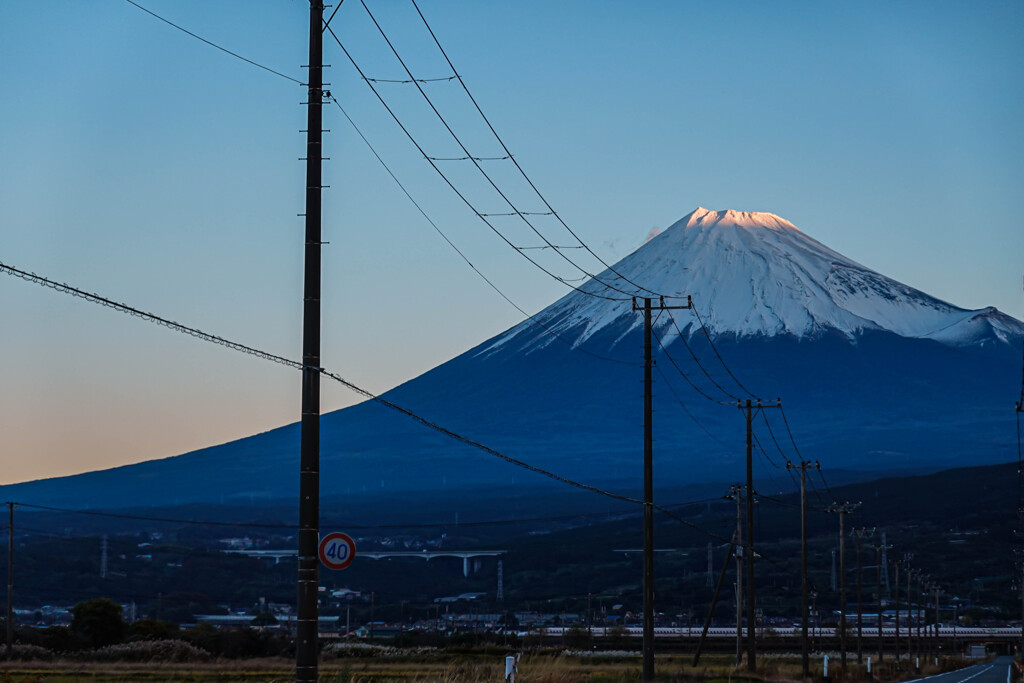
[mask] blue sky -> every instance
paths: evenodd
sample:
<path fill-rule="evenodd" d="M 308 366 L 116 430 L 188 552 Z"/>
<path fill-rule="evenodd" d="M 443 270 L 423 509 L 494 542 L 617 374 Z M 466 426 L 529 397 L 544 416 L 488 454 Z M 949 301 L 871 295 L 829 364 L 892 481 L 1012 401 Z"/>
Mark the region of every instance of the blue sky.
<path fill-rule="evenodd" d="M 555 208 L 604 259 L 615 261 L 697 206 L 776 212 L 822 242 L 871 268 L 965 308 L 993 305 L 1020 318 L 1024 247 L 1018 214 L 1024 170 L 1024 10 L 1016 3 L 442 2 L 421 1 L 421 8 L 493 124 Z M 0 4 L 0 260 L 283 355 L 299 356 L 303 174 L 304 89 L 205 46 L 121 0 Z M 4 482 L 77 472 L 176 454 L 293 422 L 298 414 L 299 375 L 16 280 L 1 279 L 0 445 L 5 455 Z M 324 364 L 372 390 L 380 392 L 435 366 L 519 321 L 520 316 L 474 275 L 410 205 L 337 110 L 327 107 L 324 228 Z M 330 40 L 324 45 L 331 89 L 408 189 L 473 262 L 526 310 L 540 310 L 566 290 L 536 271 L 483 227 L 435 176 Z M 146 0 L 142 5 L 239 54 L 301 79 L 306 58 L 307 5 L 299 0 L 184 2 Z M 372 0 L 368 4 L 419 78 L 449 75 L 409 2 Z M 405 77 L 357 0 L 347 0 L 332 25 L 371 77 Z M 381 90 L 436 156 L 456 154 L 409 85 L 387 84 Z M 480 156 L 499 152 L 454 83 L 425 85 Z M 333 386 L 323 388 L 325 410 L 349 405 L 356 398 Z"/>

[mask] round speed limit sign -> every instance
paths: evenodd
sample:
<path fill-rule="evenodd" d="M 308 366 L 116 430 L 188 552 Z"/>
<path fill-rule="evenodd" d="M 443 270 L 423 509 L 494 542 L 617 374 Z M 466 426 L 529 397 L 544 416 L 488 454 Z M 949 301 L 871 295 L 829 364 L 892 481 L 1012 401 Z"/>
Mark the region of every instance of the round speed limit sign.
<path fill-rule="evenodd" d="M 356 554 L 355 542 L 347 534 L 339 532 L 333 532 L 324 536 L 320 541 L 318 550 L 320 560 L 328 569 L 337 570 L 345 569 L 350 565 Z"/>

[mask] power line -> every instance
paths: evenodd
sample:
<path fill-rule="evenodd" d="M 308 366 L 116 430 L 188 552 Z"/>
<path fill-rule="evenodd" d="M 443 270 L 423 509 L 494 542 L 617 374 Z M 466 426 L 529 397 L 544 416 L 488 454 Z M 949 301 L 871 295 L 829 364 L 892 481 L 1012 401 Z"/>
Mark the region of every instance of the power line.
<path fill-rule="evenodd" d="M 684 335 L 674 316 L 670 313 L 669 317 L 678 334 L 678 339 L 683 343 L 693 360 L 701 371 L 720 391 L 734 400 L 740 400 L 740 398 L 727 390 L 718 383 L 706 369 L 694 352 Z"/>
<path fill-rule="evenodd" d="M 416 2 L 412 0 L 413 5 L 435 43 L 468 97 L 494 136 L 523 177 L 544 204 L 563 226 L 580 244 L 584 248 L 606 268 L 622 280 L 634 286 L 639 290 L 655 295 L 659 294 L 630 280 L 616 270 L 593 251 L 571 228 L 554 209 L 516 160 L 481 108 L 439 41 Z"/>
<path fill-rule="evenodd" d="M 684 371 L 680 368 L 678 364 L 670 353 L 660 337 L 652 330 L 652 335 L 665 355 L 678 372 L 695 391 L 708 400 L 719 405 L 732 405 L 732 402 L 720 401 L 715 399 L 695 384 Z"/>
<path fill-rule="evenodd" d="M 559 250 L 527 217 L 539 212 L 529 212 L 520 210 L 489 174 L 480 164 L 477 159 L 468 149 L 455 131 L 414 76 L 395 46 L 367 6 L 363 1 L 363 8 L 392 52 L 407 74 L 411 82 L 459 147 L 486 181 L 508 206 L 512 209 L 512 213 L 499 215 L 507 215 L 516 216 L 549 247 L 553 249 L 563 260 L 582 273 L 586 277 L 608 289 L 627 295 L 634 294 L 603 280 L 596 274 L 591 273 Z M 383 103 L 383 98 L 362 70 L 357 66 L 348 51 L 342 48 L 363 79 Z M 487 217 L 499 214 L 481 212 L 471 206 L 474 212 L 485 222 Z M 424 157 L 440 172 L 427 154 L 417 145 Z M 518 251 L 521 249 L 506 239 L 508 244 Z M 588 295 L 597 296 L 594 292 L 578 290 Z M 397 119 L 389 106 L 388 111 Z M 511 158 L 511 154 L 506 147 L 506 152 Z M 556 278 L 564 283 L 564 278 Z M 340 42 L 332 31 L 332 35 Z M 402 129 L 408 132 L 403 125 Z"/>
<path fill-rule="evenodd" d="M 424 210 L 393 172 L 335 97 L 331 94 L 331 99 L 345 117 L 349 123 L 381 165 L 413 205 L 425 219 L 442 238 L 480 278 L 508 303 L 526 318 L 552 336 L 575 350 L 598 359 L 619 364 L 634 366 L 639 364 L 603 356 L 579 347 L 574 347 L 573 343 L 563 337 L 542 322 L 535 316 L 528 313 L 508 296 L 491 280 L 473 264 L 463 251 L 459 248 Z"/>
<path fill-rule="evenodd" d="M 349 123 L 414 206 L 444 239 L 486 283 L 519 312 L 553 336 L 571 347 L 572 343 L 560 336 L 533 316 L 529 314 L 507 296 L 473 264 L 469 260 L 425 212 L 395 175 L 335 97 L 330 97 Z M 125 1 L 190 36 L 216 48 L 240 60 L 301 85 L 307 85 L 300 81 L 229 50 L 169 20 L 130 0 Z M 636 364 L 600 355 L 581 348 L 576 348 L 582 353 L 610 362 L 627 365 Z M 478 160 L 503 160 L 512 158 L 510 153 L 502 157 L 478 157 Z M 420 82 L 453 80 L 456 76 L 434 79 L 420 79 Z M 369 79 L 375 82 L 395 82 L 404 83 L 409 81 L 386 81 L 386 79 Z M 581 248 L 579 247 L 557 247 L 561 248 Z M 521 249 L 530 247 L 518 247 Z"/>
<path fill-rule="evenodd" d="M 96 294 L 90 293 L 67 284 L 58 282 L 30 272 L 0 262 L 0 271 L 30 282 L 98 304 L 154 323 L 184 334 L 237 351 L 296 369 L 302 369 L 303 365 L 298 362 L 248 346 L 231 341 L 141 310 Z"/>
<path fill-rule="evenodd" d="M 550 243 L 544 238 L 546 245 L 542 249 L 550 248 L 556 251 L 571 248 L 583 248 L 596 258 L 604 266 L 622 280 L 644 291 L 655 292 L 628 279 L 603 260 L 579 237 L 554 209 L 526 173 L 492 125 L 452 62 L 416 2 L 412 0 L 413 5 L 438 48 L 452 70 L 453 76 L 429 79 L 414 79 L 419 83 L 458 80 L 470 100 L 506 154 L 500 157 L 470 157 L 467 150 L 467 156 L 448 159 L 453 161 L 468 160 L 480 161 L 491 160 L 511 160 L 526 181 L 548 209 L 543 215 L 553 215 L 578 242 L 580 246 L 558 246 Z M 603 356 L 575 346 L 517 305 L 480 272 L 437 226 L 423 210 L 388 167 L 334 96 L 330 97 L 356 132 L 414 205 L 442 237 L 466 262 L 480 277 L 511 305 L 527 318 L 560 341 L 583 353 L 606 361 L 629 365 L 635 364 Z M 125 0 L 129 4 L 180 31 L 237 59 L 299 85 L 307 85 L 301 81 L 239 54 L 201 36 L 177 24 L 131 0 Z M 150 320 L 184 333 L 262 358 L 301 369 L 301 365 L 287 359 L 220 339 L 208 338 L 198 330 L 191 330 L 172 321 L 160 319 L 156 316 L 150 316 Z M 442 172 L 434 165 L 435 169 L 463 201 L 514 249 L 520 253 L 532 263 L 550 276 L 575 290 L 590 296 L 612 300 L 621 300 L 599 295 L 574 286 L 572 280 L 555 275 L 522 252 L 533 247 L 517 246 L 507 239 L 485 219 L 486 215 L 479 212 L 463 197 Z M 694 313 L 706 338 L 719 361 L 729 375 L 743 391 L 753 396 L 731 371 L 720 354 L 696 308 Z M 669 314 L 674 326 L 691 356 L 702 372 L 716 387 L 732 398 L 737 398 L 721 386 L 707 370 L 693 352 L 672 314 Z M 325 29 L 329 31 L 364 80 L 371 82 L 384 82 L 409 83 L 413 80 L 396 80 L 367 78 L 341 43 L 338 37 L 330 27 L 329 20 L 325 24 Z M 379 93 L 371 85 L 371 88 L 416 147 L 431 164 L 442 159 L 427 156 L 424 151 L 412 137 L 385 102 Z M 684 379 L 696 390 L 710 400 L 714 400 L 696 386 L 680 368 L 659 339 L 659 344 Z M 85 295 L 80 291 L 58 283 L 44 284 L 79 297 Z M 577 266 L 585 275 L 576 282 L 588 277 L 599 283 L 623 293 L 623 291 L 610 286 Z M 790 439 L 799 458 L 801 457 L 784 412 L 783 416 Z M 1021 403 L 1024 404 L 1024 363 L 1022 365 Z M 378 23 L 378 28 L 401 63 L 400 58 Z M 31 278 L 32 274 L 20 272 L 10 268 L 11 274 Z M 147 316 L 143 311 L 125 311 L 135 315 Z M 100 297 L 93 301 L 107 305 L 111 305 Z M 526 216 L 531 213 L 517 211 L 514 215 Z M 1021 451 L 1021 440 L 1019 436 L 1017 450 Z M 366 8 L 367 12 L 377 25 L 376 21 Z M 1018 436 L 1020 430 L 1018 411 Z M 698 422 L 696 423 L 706 432 L 705 428 Z M 823 477 L 824 485 L 829 488 Z M 406 69 L 407 73 L 411 76 L 411 72 Z"/>
<path fill-rule="evenodd" d="M 463 521 L 413 522 L 399 522 L 380 524 L 358 524 L 346 522 L 344 528 L 352 530 L 401 529 L 432 529 L 450 527 L 462 527 L 473 528 L 477 527 L 510 526 L 531 523 L 546 523 L 614 517 L 635 514 L 623 512 L 613 513 L 596 512 L 569 515 Z M 140 521 L 190 525 L 245 528 L 295 530 L 297 524 L 256 523 L 234 522 L 159 517 L 93 510 L 56 507 L 17 502 L 18 506 L 41 511 Z M 680 502 L 665 507 L 671 508 L 684 507 L 710 502 L 718 498 Z M 64 539 L 64 535 L 40 529 L 33 529 L 19 525 L 19 531 L 30 531 L 41 534 L 48 534 Z M 90 538 L 93 536 L 76 536 L 76 538 Z"/>
<path fill-rule="evenodd" d="M 306 367 L 300 363 L 216 336 L 160 317 L 95 294 L 21 270 L 0 262 L 0 271 L 40 285 L 90 301 L 164 326 L 193 337 L 298 369 Z M 339 375 L 322 368 L 315 368 L 319 373 L 345 386 L 354 392 L 405 415 L 415 421 L 452 439 L 473 447 L 516 466 L 552 479 L 567 485 L 628 503 L 643 505 L 642 500 L 589 485 L 552 472 L 507 455 L 480 442 L 446 428 L 352 383 Z M 653 507 L 681 523 L 716 538 L 716 535 L 680 518 L 662 506 L 657 505 Z"/>
<path fill-rule="evenodd" d="M 720 445 L 730 450 L 734 447 L 727 444 L 709 431 L 705 425 L 700 422 L 686 406 L 668 380 L 667 376 L 662 372 L 661 368 L 656 366 L 656 370 L 665 382 L 666 386 L 672 395 L 676 400 L 679 406 L 687 417 L 711 438 Z"/>
<path fill-rule="evenodd" d="M 625 301 L 629 299 L 612 297 L 588 291 L 573 284 L 572 280 L 558 275 L 538 262 L 518 247 L 478 210 L 431 158 L 399 118 L 374 85 L 368 81 L 365 74 L 331 28 L 327 27 L 328 31 L 360 76 L 367 84 L 391 117 L 414 146 L 435 171 L 463 203 L 493 232 L 503 241 L 538 269 L 553 279 L 582 294 L 596 298 L 611 301 Z"/>
<path fill-rule="evenodd" d="M 182 32 L 200 41 L 225 53 L 259 68 L 302 86 L 308 85 L 301 81 L 243 56 L 202 37 L 140 5 L 132 0 L 124 0 L 129 4 Z"/>
<path fill-rule="evenodd" d="M 753 398 L 758 398 L 755 394 L 745 387 L 736 377 L 725 362 L 713 340 L 696 307 L 694 307 L 693 312 L 708 342 L 719 361 L 728 374 L 736 383 L 739 388 Z"/>

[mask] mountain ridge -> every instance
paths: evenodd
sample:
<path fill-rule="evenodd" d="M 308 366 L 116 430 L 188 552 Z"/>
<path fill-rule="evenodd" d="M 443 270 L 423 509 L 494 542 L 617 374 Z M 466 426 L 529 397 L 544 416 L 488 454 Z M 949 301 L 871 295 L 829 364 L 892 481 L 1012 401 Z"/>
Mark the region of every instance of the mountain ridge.
<path fill-rule="evenodd" d="M 603 273 L 602 279 L 651 273 L 670 285 L 695 285 L 694 300 L 703 312 L 712 347 L 695 320 L 678 317 L 679 331 L 667 316 L 657 324 L 659 373 L 656 378 L 655 465 L 661 487 L 740 479 L 744 452 L 740 411 L 717 404 L 728 401 L 690 359 L 723 357 L 743 383 L 767 398 L 783 397 L 803 456 L 850 472 L 923 471 L 1011 460 L 1016 454 L 1008 396 L 1016 396 L 1023 325 L 991 307 L 972 311 L 953 306 L 848 260 L 784 221 L 756 212 L 708 212 L 693 212 Z M 564 476 L 628 495 L 638 494 L 642 412 L 640 320 L 628 301 L 607 301 L 572 292 L 528 320 L 385 393 L 386 399 L 436 423 L 509 455 Z M 461 495 L 489 489 L 515 503 L 516 492 L 547 490 L 558 484 L 451 439 L 371 400 L 321 417 L 321 496 L 392 496 L 414 491 L 435 496 L 437 506 L 457 505 Z M 298 477 L 298 424 L 178 456 L 115 469 L 3 487 L 8 499 L 59 506 L 97 507 L 97 500 L 124 506 L 282 499 L 294 496 Z M 833 294 L 895 324 L 896 330 L 842 314 Z M 758 479 L 770 482 L 780 462 L 796 453 L 758 454 Z M 706 402 L 681 380 L 666 354 L 720 402 Z M 813 305 L 803 317 L 787 318 L 801 302 Z M 755 291 L 755 307 L 739 307 L 746 291 Z M 773 441 L 759 422 L 756 433 L 766 447 Z M 723 368 L 707 361 L 725 384 Z M 771 225 L 734 225 L 757 220 Z M 817 314 L 822 324 L 807 327 Z M 721 324 L 732 315 L 733 327 Z"/>
<path fill-rule="evenodd" d="M 712 211 L 698 207 L 577 291 L 568 294 L 534 317 L 551 331 L 580 345 L 599 330 L 631 317 L 623 335 L 641 324 L 628 305 L 587 295 L 608 293 L 604 282 L 625 290 L 627 282 L 642 282 L 649 290 L 690 296 L 698 308 L 706 312 L 704 325 L 710 334 L 747 336 L 789 334 L 798 337 L 819 335 L 827 329 L 837 330 L 851 340 L 865 329 L 889 330 L 902 336 L 934 339 L 947 344 L 968 345 L 994 341 L 1009 342 L 1011 337 L 1024 335 L 1024 325 L 994 308 L 966 310 L 887 277 L 832 250 L 781 217 L 767 212 Z M 535 324 L 528 319 L 494 339 L 494 349 L 529 331 Z M 542 345 L 555 341 L 546 331 L 533 332 L 534 343 Z M 699 325 L 691 320 L 675 333 L 696 334 Z M 663 319 L 659 326 L 672 339 L 671 321 Z"/>

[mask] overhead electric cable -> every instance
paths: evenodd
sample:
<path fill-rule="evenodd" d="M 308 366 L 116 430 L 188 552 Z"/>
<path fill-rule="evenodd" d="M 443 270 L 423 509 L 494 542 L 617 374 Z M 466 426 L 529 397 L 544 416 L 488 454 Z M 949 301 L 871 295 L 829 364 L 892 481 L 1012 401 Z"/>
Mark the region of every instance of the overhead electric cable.
<path fill-rule="evenodd" d="M 657 341 L 659 346 L 670 361 L 677 371 L 692 388 L 709 401 L 721 405 L 732 405 L 732 402 L 726 401 L 720 401 L 715 399 L 695 384 L 684 371 L 680 368 L 678 364 L 669 352 L 658 335 L 652 330 L 652 336 Z"/>
<path fill-rule="evenodd" d="M 533 265 L 553 279 L 582 294 L 596 298 L 612 301 L 626 301 L 630 299 L 612 297 L 588 291 L 580 287 L 575 286 L 572 281 L 556 274 L 544 266 L 520 249 L 510 240 L 490 221 L 479 211 L 430 157 L 401 121 L 376 88 L 366 80 L 365 74 L 332 29 L 328 27 L 328 31 L 360 76 L 367 84 L 392 118 L 410 141 L 436 172 L 449 187 L 470 210 L 474 214 L 503 241 Z"/>
<path fill-rule="evenodd" d="M 544 204 L 563 226 L 580 244 L 584 248 L 608 270 L 615 274 L 618 278 L 641 290 L 656 296 L 660 294 L 631 280 L 620 273 L 611 265 L 606 262 L 585 243 L 562 218 L 539 190 L 514 157 L 511 152 L 485 114 L 449 57 L 416 2 L 412 0 L 412 3 L 439 50 L 470 100 L 498 142 L 504 150 L 522 176 Z"/>
<path fill-rule="evenodd" d="M 740 389 L 752 397 L 757 398 L 757 396 L 743 385 L 736 377 L 726 363 L 718 350 L 696 307 L 693 307 L 693 312 L 700 325 L 704 335 L 716 356 L 723 367 Z"/>
<path fill-rule="evenodd" d="M 124 0 L 129 4 L 184 33 L 206 44 L 252 65 L 302 86 L 308 85 L 299 80 L 259 63 L 240 55 L 198 35 L 179 25 L 174 23 L 137 3 L 132 0 Z"/>
<path fill-rule="evenodd" d="M 555 246 L 527 217 L 532 213 L 522 211 L 516 207 L 505 191 L 501 189 L 491 176 L 476 160 L 449 122 L 437 108 L 433 101 L 416 79 L 390 39 L 364 1 L 361 1 L 362 6 L 393 54 L 407 74 L 415 87 L 455 142 L 462 150 L 487 182 L 508 206 L 512 209 L 513 213 L 508 215 L 517 215 L 547 246 Z M 607 288 L 625 295 L 635 294 L 602 280 L 595 274 L 591 273 L 557 249 L 556 253 L 569 264 L 594 281 Z M 493 214 L 478 213 L 482 218 Z M 367 85 L 373 86 L 367 81 Z"/>
<path fill-rule="evenodd" d="M 708 430 L 705 425 L 698 420 L 686 406 L 668 380 L 667 376 L 663 373 L 660 367 L 655 366 L 657 371 L 664 381 L 666 386 L 669 390 L 684 413 L 692 421 L 713 440 L 728 450 L 732 450 L 736 447 L 727 444 Z"/>
<path fill-rule="evenodd" d="M 297 369 L 306 369 L 303 364 L 210 334 L 195 328 L 191 328 L 155 315 L 92 293 L 21 270 L 0 262 L 0 271 L 40 285 L 90 301 L 161 325 L 196 338 L 223 346 Z M 567 485 L 628 503 L 645 505 L 643 500 L 606 490 L 565 477 L 507 455 L 480 442 L 448 429 L 373 393 L 322 367 L 316 369 L 320 374 L 341 384 L 352 391 L 405 415 L 413 420 L 450 438 L 485 452 L 508 463 L 533 472 Z M 653 505 L 654 508 L 685 525 L 715 537 L 713 533 L 678 517 L 661 505 Z"/>
<path fill-rule="evenodd" d="M 602 512 L 584 513 L 571 515 L 460 521 L 416 522 L 399 522 L 380 524 L 361 524 L 346 522 L 345 528 L 365 530 L 384 529 L 406 529 L 421 528 L 510 526 L 532 523 L 547 523 L 611 517 L 634 516 L 641 513 L 632 510 L 628 512 L 624 511 L 612 513 Z M 148 516 L 89 509 L 81 509 L 39 505 L 17 502 L 18 506 L 34 510 L 118 519 L 186 525 L 295 530 L 296 524 L 230 522 Z M 666 509 L 681 508 L 717 501 L 718 497 L 681 502 L 666 505 Z M 30 529 L 19 524 L 18 532 Z M 37 533 L 52 533 L 39 529 Z"/>
<path fill-rule="evenodd" d="M 406 79 L 405 80 L 395 79 L 370 78 L 369 80 L 375 83 L 387 83 L 406 84 L 414 82 L 423 83 L 449 81 L 453 80 L 456 76 L 448 76 L 450 77 Z"/>
<path fill-rule="evenodd" d="M 760 411 L 763 421 L 780 456 L 786 460 L 788 465 L 791 462 L 785 454 L 775 436 L 767 417 L 767 411 L 761 410 Z M 786 467 L 777 465 L 772 460 L 774 466 L 779 469 L 789 469 Z M 780 401 L 778 405 L 782 405 Z"/>
<path fill-rule="evenodd" d="M 502 157 L 468 157 L 453 160 L 467 160 L 471 158 L 477 161 L 494 160 L 512 160 L 516 167 L 523 176 L 534 191 L 549 210 L 546 214 L 554 215 L 558 220 L 575 239 L 580 243 L 580 247 L 559 247 L 554 245 L 550 245 L 540 248 L 551 248 L 557 250 L 571 248 L 584 248 L 596 258 L 609 270 L 622 280 L 642 290 L 657 294 L 657 293 L 630 280 L 616 271 L 587 246 L 565 222 L 536 187 L 532 180 L 526 174 L 495 130 L 469 90 L 461 76 L 457 71 L 432 30 L 419 8 L 413 0 L 413 4 L 419 14 L 421 19 L 448 63 L 453 72 L 453 76 L 449 77 L 434 79 L 418 79 L 418 82 L 447 81 L 458 79 L 465 92 L 499 143 L 506 152 L 506 156 Z M 159 324 L 164 325 L 176 330 L 204 340 L 223 345 L 229 348 L 240 351 L 292 367 L 296 367 L 301 369 L 301 365 L 279 356 L 275 356 L 243 345 L 239 345 L 217 337 L 192 329 L 186 327 L 134 309 L 126 306 L 120 309 L 128 313 L 149 319 Z M 174 28 L 204 43 L 251 65 L 290 81 L 299 85 L 307 85 L 301 81 L 257 62 L 225 48 L 155 13 L 132 0 L 125 0 L 130 4 Z M 18 271 L 9 267 L 2 267 L 6 272 L 31 281 L 36 281 L 40 284 L 77 296 L 83 296 L 97 303 L 117 308 L 119 307 L 113 303 L 100 297 L 91 298 L 80 290 L 76 290 L 60 283 L 48 282 L 44 283 L 33 279 L 35 275 L 22 271 Z M 589 296 L 616 301 L 625 300 L 604 296 L 583 290 L 574 286 L 570 283 L 576 281 L 581 281 L 589 275 L 587 274 L 583 277 L 575 279 L 562 278 L 549 272 L 544 268 L 524 254 L 524 257 L 547 274 L 557 280 L 573 289 Z M 427 156 L 424 151 L 416 142 L 384 101 L 379 93 L 371 86 L 375 94 L 398 124 L 425 158 L 432 163 L 441 159 Z M 710 337 L 709 333 L 699 315 L 695 310 L 703 331 L 716 355 L 723 366 L 740 388 L 750 393 L 739 381 L 725 364 L 721 356 Z M 324 30 L 329 31 L 349 59 L 360 74 L 364 81 L 372 81 L 375 79 L 368 79 L 363 73 L 354 60 L 341 43 L 337 36 L 330 27 L 330 19 L 328 19 L 324 26 Z M 465 197 L 461 194 L 441 171 L 435 165 L 435 170 L 466 204 L 475 213 L 480 217 L 480 214 Z M 520 252 L 531 247 L 520 247 L 513 244 L 508 240 L 493 226 L 489 222 L 482 218 L 487 225 L 497 233 L 514 249 Z M 597 355 L 582 349 L 577 349 L 589 355 L 606 360 L 626 364 L 624 361 L 620 361 Z M 1020 414 L 1018 411 L 1018 448 L 1019 452 L 1021 448 L 1020 441 Z M 1021 402 L 1024 403 L 1024 375 L 1022 375 Z M 535 322 L 537 322 L 533 317 L 528 315 L 513 303 L 509 301 L 512 305 L 529 318 Z M 711 376 L 695 357 L 694 359 L 700 366 L 703 372 L 711 379 Z M 790 430 L 789 434 L 795 450 L 799 453 L 791 431 Z M 676 365 L 677 369 L 684 378 L 689 382 L 689 378 Z M 608 285 L 590 275 L 591 278 L 607 287 Z M 354 122 L 345 114 L 351 125 L 355 128 Z M 541 324 L 545 331 L 554 334 L 554 333 Z M 788 421 L 786 422 L 787 430 L 789 431 Z M 335 98 L 335 103 L 341 108 L 339 104 Z M 558 338 L 564 342 L 565 340 L 555 335 Z M 360 136 L 363 134 L 356 129 Z M 503 298 L 507 298 L 499 291 Z M 364 142 L 369 143 L 364 137 Z M 383 166 L 383 161 L 378 157 Z M 394 175 L 391 176 L 398 182 Z M 669 356 L 674 365 L 674 360 Z M 385 168 L 391 173 L 385 164 Z M 446 238 L 442 232 L 442 237 Z M 454 243 L 451 247 L 455 248 Z M 330 17 L 333 18 L 334 14 Z M 405 191 L 404 187 L 401 188 Z"/>
<path fill-rule="evenodd" d="M 737 402 L 740 398 L 727 390 L 719 384 L 703 365 L 687 341 L 680 327 L 670 311 L 669 316 L 678 335 L 678 339 L 682 342 L 693 360 L 704 375 L 723 393 Z"/>
<path fill-rule="evenodd" d="M 473 264 L 463 251 L 457 247 L 447 235 L 424 210 L 393 172 L 374 147 L 335 97 L 331 94 L 331 99 L 370 151 L 407 198 L 423 217 L 442 238 L 480 278 L 508 303 L 526 318 L 552 336 L 575 350 L 598 359 L 619 364 L 634 366 L 639 364 L 603 356 L 574 345 L 542 322 L 535 316 L 528 313 L 508 296 Z"/>
<path fill-rule="evenodd" d="M 448 238 L 425 212 L 394 174 L 359 128 L 333 95 L 331 99 L 343 114 L 351 126 L 415 207 L 441 236 L 466 262 L 477 274 L 503 298 L 523 315 L 560 341 L 572 347 L 572 343 L 560 336 L 533 316 L 527 313 L 500 290 L 480 271 L 468 259 Z M 212 42 L 185 28 L 171 22 L 130 0 L 125 0 L 131 4 L 190 36 L 210 45 L 236 58 L 293 82 L 305 85 L 304 83 L 287 75 L 269 68 Z M 601 355 L 576 347 L 576 350 L 586 355 L 610 362 L 627 365 L 639 365 Z M 510 159 L 511 155 L 500 157 L 478 157 L 478 160 L 501 160 Z M 456 76 L 452 76 L 436 80 L 452 80 Z M 586 278 L 581 278 L 577 280 L 566 279 L 566 282 L 579 281 Z M 519 249 L 529 249 L 533 247 L 513 247 Z M 325 30 L 330 21 L 325 22 Z M 558 247 L 562 248 L 580 248 L 578 247 Z"/>

